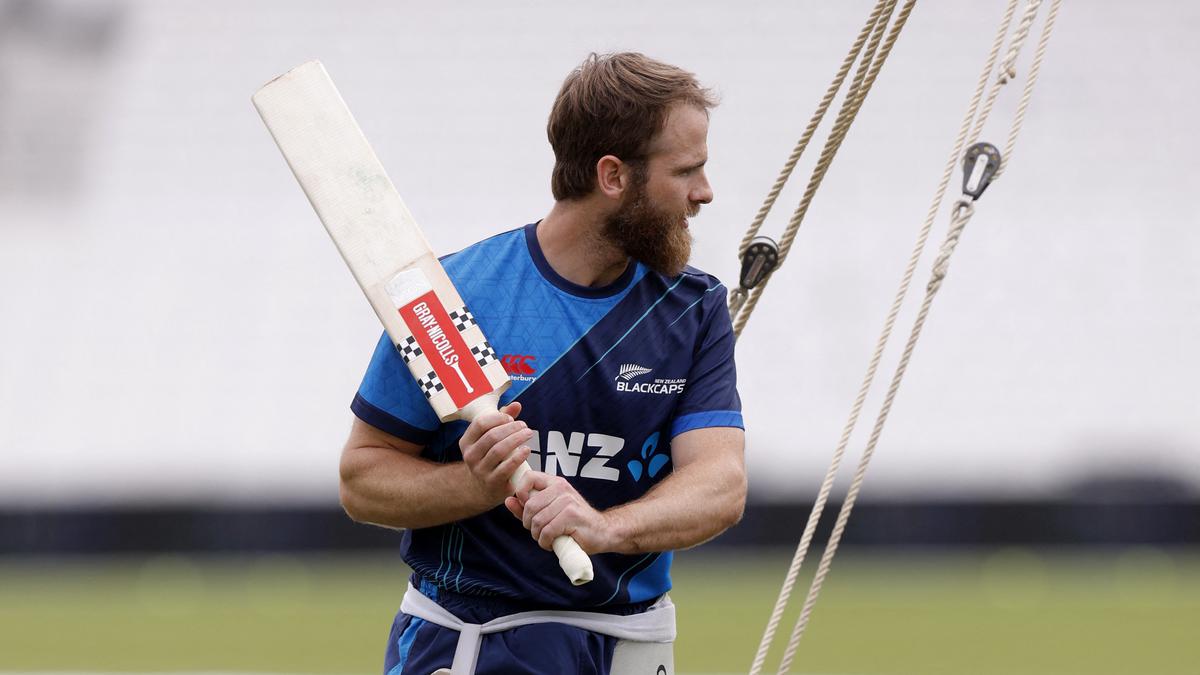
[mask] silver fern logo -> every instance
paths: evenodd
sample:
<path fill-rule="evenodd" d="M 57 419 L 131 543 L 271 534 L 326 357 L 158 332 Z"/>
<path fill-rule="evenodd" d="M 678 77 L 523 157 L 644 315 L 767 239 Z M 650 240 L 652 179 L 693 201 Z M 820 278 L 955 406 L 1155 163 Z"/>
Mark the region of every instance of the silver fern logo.
<path fill-rule="evenodd" d="M 652 370 L 636 364 L 624 364 L 620 366 L 617 378 L 628 382 L 639 376 L 649 373 Z"/>
<path fill-rule="evenodd" d="M 645 394 L 673 395 L 682 393 L 686 383 L 686 378 L 681 378 L 644 380 L 636 382 L 634 380 L 650 373 L 652 369 L 633 363 L 621 364 L 614 379 L 616 391 Z"/>

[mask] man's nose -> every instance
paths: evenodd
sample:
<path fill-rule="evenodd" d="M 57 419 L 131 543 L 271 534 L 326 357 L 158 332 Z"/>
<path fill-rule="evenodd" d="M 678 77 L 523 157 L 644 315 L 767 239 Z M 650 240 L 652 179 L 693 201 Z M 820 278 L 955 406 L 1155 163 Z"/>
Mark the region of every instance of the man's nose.
<path fill-rule="evenodd" d="M 713 199 L 713 191 L 706 177 L 702 176 L 699 185 L 694 188 L 690 197 L 692 202 L 702 204 L 709 204 Z"/>

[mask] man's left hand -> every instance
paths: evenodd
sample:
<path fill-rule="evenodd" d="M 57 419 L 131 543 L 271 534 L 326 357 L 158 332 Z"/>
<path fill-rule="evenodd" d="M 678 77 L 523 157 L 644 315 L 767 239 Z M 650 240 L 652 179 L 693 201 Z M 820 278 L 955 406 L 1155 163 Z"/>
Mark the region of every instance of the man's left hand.
<path fill-rule="evenodd" d="M 537 471 L 530 471 L 526 475 L 520 488 L 515 495 L 505 499 L 505 506 L 519 519 L 543 549 L 552 550 L 553 541 L 560 536 L 569 535 L 589 554 L 612 550 L 612 528 L 605 514 L 593 508 L 564 478 Z"/>

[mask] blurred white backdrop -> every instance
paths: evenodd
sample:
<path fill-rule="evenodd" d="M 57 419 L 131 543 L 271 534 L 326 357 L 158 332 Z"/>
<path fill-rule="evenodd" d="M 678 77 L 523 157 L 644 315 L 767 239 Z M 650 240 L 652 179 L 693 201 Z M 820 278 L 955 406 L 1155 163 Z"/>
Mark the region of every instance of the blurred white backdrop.
<path fill-rule="evenodd" d="M 123 501 L 330 501 L 336 498 L 336 460 L 351 418 L 348 406 L 378 335 L 377 325 L 249 102 L 249 95 L 270 78 L 309 58 L 323 60 L 437 251 L 446 252 L 541 217 L 551 204 L 545 118 L 561 80 L 589 51 L 637 50 L 690 69 L 723 96 L 711 122 L 709 173 L 717 198 L 694 222 L 696 265 L 734 282 L 737 243 L 870 8 L 871 2 L 656 3 L 174 2 L 27 2 L 0 2 L 0 504 L 54 504 Z M 866 488 L 871 496 L 1053 497 L 1090 476 L 1157 475 L 1200 486 L 1200 412 L 1194 382 L 1200 371 L 1200 219 L 1195 201 L 1200 109 L 1193 73 L 1200 4 L 1161 1 L 1066 3 L 1012 165 L 982 201 L 959 249 L 883 438 Z M 752 493 L 759 498 L 785 498 L 814 492 L 836 441 L 1002 10 L 1002 3 L 920 2 L 819 193 L 786 266 L 776 275 L 739 345 L 738 372 L 749 427 Z M 763 231 L 777 235 L 796 203 L 818 148 L 815 144 Z M 986 137 L 1007 133 L 1008 109 L 1001 109 Z"/>

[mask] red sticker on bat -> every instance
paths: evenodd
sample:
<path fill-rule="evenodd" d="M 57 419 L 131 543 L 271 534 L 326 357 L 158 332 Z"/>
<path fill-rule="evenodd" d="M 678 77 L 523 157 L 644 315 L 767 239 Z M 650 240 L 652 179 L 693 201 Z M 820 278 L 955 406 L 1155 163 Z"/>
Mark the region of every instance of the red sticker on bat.
<path fill-rule="evenodd" d="M 456 406 L 461 409 L 475 399 L 492 391 L 490 382 L 463 339 L 453 320 L 433 291 L 430 291 L 399 309 L 399 313 L 428 359 L 435 372 Z M 459 323 L 473 321 L 468 316 L 459 317 Z"/>

